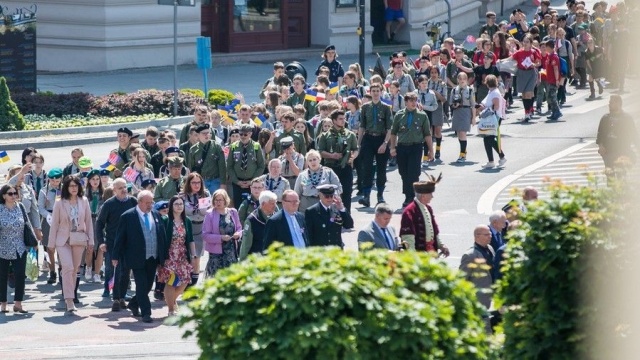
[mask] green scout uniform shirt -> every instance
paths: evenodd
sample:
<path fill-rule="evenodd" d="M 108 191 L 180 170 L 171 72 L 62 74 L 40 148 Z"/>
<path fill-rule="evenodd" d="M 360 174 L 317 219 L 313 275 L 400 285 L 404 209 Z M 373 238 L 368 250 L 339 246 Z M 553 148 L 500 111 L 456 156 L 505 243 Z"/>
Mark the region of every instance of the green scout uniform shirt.
<path fill-rule="evenodd" d="M 318 141 L 317 147 L 320 154 L 324 151 L 331 153 L 339 153 L 344 154 L 340 160 L 330 159 L 323 158 L 324 165 L 331 167 L 335 167 L 344 168 L 350 157 L 352 152 L 358 150 L 356 135 L 351 131 L 343 128 L 339 133 L 334 127 L 331 130 L 321 135 Z"/>
<path fill-rule="evenodd" d="M 241 163 L 243 148 L 243 144 L 239 141 L 237 141 L 231 145 L 227 160 L 227 173 L 232 182 L 237 184 L 242 178 L 245 182 L 248 179 L 253 179 L 262 175 L 265 169 L 265 162 L 260 145 L 259 143 L 251 140 L 247 144 L 247 157 L 248 155 L 247 168 L 244 170 L 241 169 Z"/>
<path fill-rule="evenodd" d="M 370 102 L 362 106 L 361 111 L 361 115 L 360 128 L 364 128 L 366 133 L 384 134 L 392 127 L 393 119 L 390 107 L 380 101 L 376 104 Z"/>
<path fill-rule="evenodd" d="M 192 146 L 189 151 L 189 155 L 187 161 L 187 167 L 193 172 L 196 167 L 201 167 L 200 174 L 205 180 L 217 179 L 221 179 L 223 183 L 226 181 L 226 167 L 223 150 L 215 141 L 210 140 L 206 143 L 199 142 Z M 208 150 L 205 159 L 203 159 L 204 151 L 207 146 Z"/>
<path fill-rule="evenodd" d="M 284 104 L 293 108 L 295 105 L 302 104 L 306 111 L 305 116 L 305 120 L 311 119 L 316 113 L 316 102 L 305 99 L 306 93 L 304 92 L 300 95 L 294 92 L 289 97 Z"/>
<path fill-rule="evenodd" d="M 128 149 L 122 149 L 119 147 L 113 150 L 109 153 L 117 153 L 120 159 L 118 161 L 114 166 L 119 170 L 123 170 L 129 165 L 132 160 L 132 157 Z"/>
<path fill-rule="evenodd" d="M 155 189 L 154 196 L 154 201 L 156 202 L 164 200 L 164 201 L 168 201 L 174 196 L 181 192 L 184 185 L 185 177 L 181 176 L 177 180 L 178 184 L 178 188 L 176 188 L 176 181 L 169 176 L 166 176 L 160 180 Z"/>
<path fill-rule="evenodd" d="M 288 133 L 283 131 L 281 135 L 280 135 L 274 140 L 274 144 L 276 153 L 276 156 L 280 156 L 282 153 L 282 148 L 280 140 L 288 136 L 292 136 L 295 148 L 295 151 L 305 156 L 307 151 L 305 141 L 301 134 L 293 129 L 291 129 Z"/>
<path fill-rule="evenodd" d="M 407 118 L 410 112 L 406 108 L 401 110 L 395 115 L 392 128 L 391 129 L 391 134 L 397 136 L 397 144 L 402 144 L 406 145 L 411 144 L 423 143 L 426 137 L 431 135 L 430 130 L 430 124 L 426 113 L 417 109 L 413 111 L 413 118 L 410 127 L 408 124 Z"/>

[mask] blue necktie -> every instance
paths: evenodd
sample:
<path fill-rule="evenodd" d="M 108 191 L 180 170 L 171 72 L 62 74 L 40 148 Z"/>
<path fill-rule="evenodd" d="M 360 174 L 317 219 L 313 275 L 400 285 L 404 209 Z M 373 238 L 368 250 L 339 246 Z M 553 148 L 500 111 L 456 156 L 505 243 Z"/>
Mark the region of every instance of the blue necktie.
<path fill-rule="evenodd" d="M 306 247 L 303 239 L 302 238 L 301 230 L 299 229 L 299 225 L 295 216 L 294 214 L 291 218 L 294 229 L 294 235 L 295 235 L 293 239 L 294 243 L 294 247 L 299 248 L 304 248 Z"/>
<path fill-rule="evenodd" d="M 413 119 L 413 113 L 411 112 L 409 112 L 407 116 L 407 121 L 408 127 L 411 127 Z"/>
<path fill-rule="evenodd" d="M 385 228 L 381 228 L 383 234 L 386 240 L 390 250 L 395 250 L 395 247 L 390 237 L 389 235 L 388 237 L 388 230 Z"/>
<path fill-rule="evenodd" d="M 150 232 L 151 228 L 151 227 L 149 219 L 149 214 L 147 213 L 145 213 L 144 217 L 145 225 Z"/>

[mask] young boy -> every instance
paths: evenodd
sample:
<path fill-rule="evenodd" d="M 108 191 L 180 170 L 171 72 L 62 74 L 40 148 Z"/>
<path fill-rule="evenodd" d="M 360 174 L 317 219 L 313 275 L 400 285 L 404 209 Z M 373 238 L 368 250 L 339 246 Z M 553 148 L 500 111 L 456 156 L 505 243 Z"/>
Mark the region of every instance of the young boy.
<path fill-rule="evenodd" d="M 558 120 L 562 115 L 559 108 L 557 100 L 557 88 L 562 85 L 562 78 L 560 66 L 560 61 L 558 56 L 555 52 L 555 40 L 548 40 L 545 44 L 547 55 L 547 59 L 545 63 L 547 90 L 547 103 L 550 110 L 552 112 L 548 119 L 552 121 Z"/>

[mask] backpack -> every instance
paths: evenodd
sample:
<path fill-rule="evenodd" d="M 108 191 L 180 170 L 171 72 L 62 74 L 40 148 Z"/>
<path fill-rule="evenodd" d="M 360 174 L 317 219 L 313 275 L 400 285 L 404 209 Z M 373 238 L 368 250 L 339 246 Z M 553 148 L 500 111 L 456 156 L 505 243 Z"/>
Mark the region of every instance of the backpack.
<path fill-rule="evenodd" d="M 560 73 L 562 77 L 567 77 L 569 74 L 569 70 L 567 61 L 563 58 L 562 57 L 558 57 L 560 61 Z"/>

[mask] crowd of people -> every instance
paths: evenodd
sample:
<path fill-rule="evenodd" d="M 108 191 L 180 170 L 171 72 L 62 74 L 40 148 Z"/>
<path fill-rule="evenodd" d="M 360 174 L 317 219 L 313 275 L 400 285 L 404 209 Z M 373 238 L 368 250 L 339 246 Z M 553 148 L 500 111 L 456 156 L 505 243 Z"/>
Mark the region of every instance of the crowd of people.
<path fill-rule="evenodd" d="M 15 312 L 23 312 L 25 258 L 24 229 L 31 225 L 46 254 L 42 270 L 48 273 L 47 284 L 60 282 L 68 316 L 77 313 L 79 280 L 104 283 L 104 298 L 112 297 L 112 312 L 126 309 L 152 323 L 149 293 L 166 302 L 169 316 L 178 312 L 177 300 L 185 288 L 198 282 L 201 273 L 199 257 L 209 254 L 203 276 L 212 277 L 220 270 L 265 250 L 275 241 L 299 248 L 314 246 L 343 246 L 342 230 L 355 227 L 351 213 L 352 189 L 358 190 L 358 203 L 369 208 L 375 179 L 376 202 L 373 222 L 359 231 L 358 240 L 366 248 L 425 251 L 449 257 L 449 248 L 439 240 L 439 230 L 430 201 L 441 176 L 419 181 L 422 165 L 441 159 L 442 129 L 446 121 L 456 133 L 460 149 L 458 163 L 467 162 L 467 132 L 488 117 L 496 121 L 483 135 L 488 168 L 506 165 L 498 128 L 519 92 L 522 97 L 527 122 L 546 100 L 552 121 L 559 119 L 566 94 L 566 83 L 574 78 L 579 89 L 588 82 L 594 98 L 594 82 L 602 93 L 605 75 L 622 90 L 625 78 L 617 72 L 606 74 L 606 61 L 619 42 L 609 39 L 625 37 L 624 3 L 606 11 L 606 3 L 598 3 L 590 15 L 581 2 L 569 2 L 568 14 L 560 15 L 544 0 L 532 25 L 518 9 L 512 14 L 510 23 L 495 24 L 495 14 L 489 12 L 478 39 L 478 50 L 470 55 L 447 38 L 440 50 L 423 46 L 420 57 L 414 64 L 403 51 L 392 54 L 389 69 L 366 78 L 358 64 L 351 64 L 345 73 L 334 46 L 327 46 L 313 81 L 297 74 L 290 79 L 282 62 L 274 63 L 273 74 L 259 92 L 263 103 L 248 105 L 239 94 L 237 110 L 215 109 L 202 105 L 195 108 L 192 120 L 179 133 L 150 127 L 141 135 L 123 127 L 117 130 L 117 145 L 103 165 L 84 155 L 82 148 L 73 149 L 68 166 L 45 170 L 43 153 L 30 147 L 23 150 L 21 164 L 9 167 L 8 183 L 0 188 L 0 311 L 7 311 L 6 283 L 10 277 L 15 288 Z M 493 265 L 495 253 L 504 247 L 505 212 L 493 214 L 490 225 L 475 228 L 476 247 L 462 258 L 461 268 L 466 271 L 472 258 L 482 257 Z M 387 166 L 396 166 L 402 179 L 403 211 L 399 233 L 389 225 L 393 211 L 384 200 Z M 496 63 L 509 58 L 517 63 L 515 75 L 497 69 Z M 132 273 L 136 284 L 135 297 L 127 297 Z M 623 62 L 620 51 L 615 61 Z"/>

